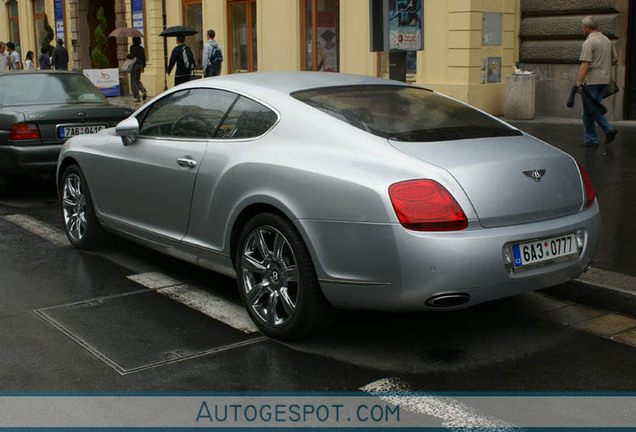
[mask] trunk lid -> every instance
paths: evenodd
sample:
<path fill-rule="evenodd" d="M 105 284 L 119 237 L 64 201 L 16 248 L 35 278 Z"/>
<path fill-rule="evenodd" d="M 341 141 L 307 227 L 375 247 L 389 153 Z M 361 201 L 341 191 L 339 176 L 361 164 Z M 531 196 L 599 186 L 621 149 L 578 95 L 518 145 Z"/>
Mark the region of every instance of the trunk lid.
<path fill-rule="evenodd" d="M 389 140 L 392 146 L 412 156 L 445 169 L 455 178 L 466 193 L 484 227 L 495 227 L 541 221 L 576 213 L 582 208 L 584 200 L 579 171 L 574 160 L 569 155 L 530 136 L 519 136 L 436 142 L 411 143 Z M 533 177 L 540 177 L 537 182 Z"/>

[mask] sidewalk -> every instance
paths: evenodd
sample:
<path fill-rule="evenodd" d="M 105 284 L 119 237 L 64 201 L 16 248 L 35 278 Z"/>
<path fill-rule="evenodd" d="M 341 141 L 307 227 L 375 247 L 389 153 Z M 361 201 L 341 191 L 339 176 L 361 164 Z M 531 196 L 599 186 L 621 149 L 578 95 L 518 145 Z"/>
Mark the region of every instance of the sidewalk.
<path fill-rule="evenodd" d="M 577 281 L 548 290 L 548 293 L 613 310 L 636 315 L 636 246 L 636 183 L 636 121 L 616 121 L 611 124 L 619 131 L 616 140 L 605 149 L 582 148 L 576 145 L 584 141 L 582 121 L 578 119 L 571 119 L 539 117 L 533 120 L 509 121 L 516 127 L 572 155 L 588 174 L 592 182 L 601 208 L 602 222 L 601 244 L 592 266 L 592 270 L 580 277 Z M 599 131 L 599 142 L 603 140 L 603 134 Z"/>

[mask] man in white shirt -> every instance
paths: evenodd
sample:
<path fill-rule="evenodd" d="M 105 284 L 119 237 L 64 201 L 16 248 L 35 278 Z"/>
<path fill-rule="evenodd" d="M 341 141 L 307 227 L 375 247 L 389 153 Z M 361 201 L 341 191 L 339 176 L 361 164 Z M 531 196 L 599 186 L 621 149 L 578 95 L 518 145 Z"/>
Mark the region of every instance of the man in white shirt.
<path fill-rule="evenodd" d="M 6 45 L 3 41 L 0 41 L 0 72 L 5 71 L 9 69 L 9 62 L 10 64 L 9 56 Z"/>
<path fill-rule="evenodd" d="M 14 70 L 18 70 L 22 69 L 22 64 L 21 60 L 20 55 L 16 50 L 15 44 L 12 42 L 7 42 L 7 44 L 6 45 L 9 51 L 10 61 L 10 68 Z"/>

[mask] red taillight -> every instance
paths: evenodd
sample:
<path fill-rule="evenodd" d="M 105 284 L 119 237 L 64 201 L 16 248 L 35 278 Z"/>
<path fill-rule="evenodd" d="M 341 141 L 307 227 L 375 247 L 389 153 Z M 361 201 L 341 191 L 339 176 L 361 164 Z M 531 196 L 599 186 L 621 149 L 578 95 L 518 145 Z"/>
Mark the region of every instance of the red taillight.
<path fill-rule="evenodd" d="M 412 180 L 394 184 L 389 187 L 389 195 L 396 214 L 402 226 L 408 229 L 418 231 L 452 231 L 465 229 L 468 223 L 465 215 L 460 206 L 445 188 L 433 180 Z"/>
<path fill-rule="evenodd" d="M 17 123 L 12 125 L 9 134 L 9 140 L 23 140 L 40 139 L 40 134 L 38 126 L 36 124 L 22 123 Z"/>
<path fill-rule="evenodd" d="M 595 193 L 591 182 L 587 174 L 580 164 L 577 164 L 578 168 L 580 172 L 584 187 L 585 195 L 586 207 L 588 207 L 594 202 L 595 198 Z"/>

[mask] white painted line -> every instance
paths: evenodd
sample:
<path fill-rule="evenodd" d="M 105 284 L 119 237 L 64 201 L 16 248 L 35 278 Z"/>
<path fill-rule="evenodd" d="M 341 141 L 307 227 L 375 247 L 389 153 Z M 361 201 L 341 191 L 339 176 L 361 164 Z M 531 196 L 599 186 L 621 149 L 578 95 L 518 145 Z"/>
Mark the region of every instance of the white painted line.
<path fill-rule="evenodd" d="M 170 298 L 196 310 L 214 319 L 222 322 L 236 329 L 245 333 L 256 333 L 258 330 L 243 307 L 237 305 L 215 296 L 205 291 L 185 285 L 175 287 L 159 289 L 158 292 Z"/>
<path fill-rule="evenodd" d="M 237 305 L 215 296 L 208 292 L 182 283 L 170 277 L 157 272 L 151 272 L 133 275 L 129 275 L 128 278 L 150 289 L 156 289 L 159 293 L 200 312 L 210 317 L 245 333 L 256 333 L 258 330 L 243 307 Z"/>
<path fill-rule="evenodd" d="M 163 274 L 158 272 L 148 272 L 146 273 L 136 274 L 127 276 L 127 278 L 147 288 L 153 289 L 165 288 L 183 284 L 181 282 Z"/>
<path fill-rule="evenodd" d="M 472 430 L 480 430 L 474 428 L 495 428 L 499 432 L 513 432 L 517 427 L 496 418 L 483 415 L 466 405 L 458 401 L 448 397 L 431 396 L 421 395 L 411 396 L 410 386 L 404 381 L 394 378 L 386 378 L 371 383 L 359 389 L 375 395 L 384 401 L 415 413 L 427 415 L 440 419 L 444 427 L 461 429 L 468 428 Z"/>
<path fill-rule="evenodd" d="M 8 215 L 4 216 L 4 219 L 56 245 L 66 247 L 71 245 L 68 239 L 61 229 L 57 229 L 49 225 L 30 216 L 14 214 L 15 215 Z"/>

